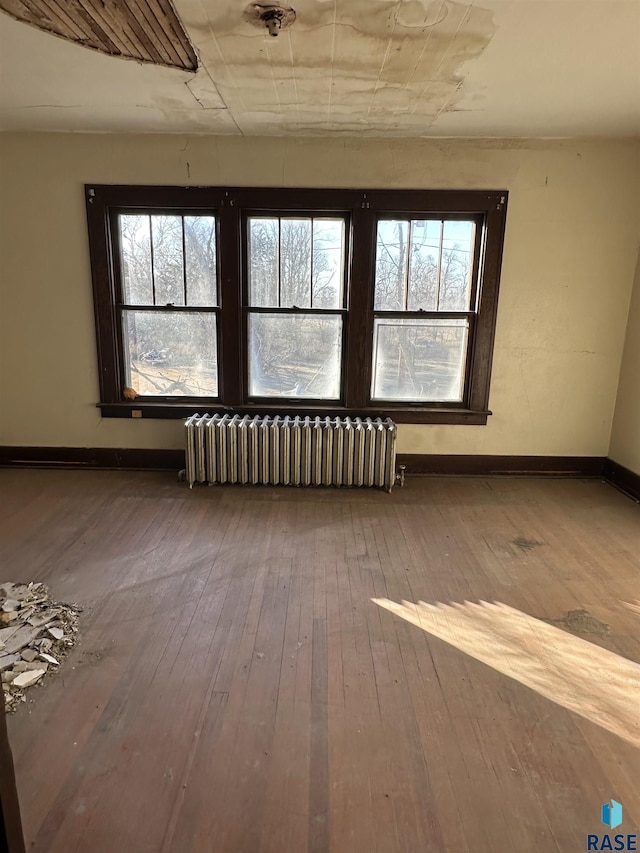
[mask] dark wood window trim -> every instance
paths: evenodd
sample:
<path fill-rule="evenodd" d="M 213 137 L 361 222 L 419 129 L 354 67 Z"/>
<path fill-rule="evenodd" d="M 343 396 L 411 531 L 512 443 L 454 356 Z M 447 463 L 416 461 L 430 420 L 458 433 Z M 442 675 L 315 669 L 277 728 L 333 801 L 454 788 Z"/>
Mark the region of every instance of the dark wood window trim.
<path fill-rule="evenodd" d="M 508 195 L 506 191 L 414 190 L 359 190 L 267 188 L 236 188 L 86 185 L 86 196 L 100 382 L 100 408 L 104 417 L 182 418 L 198 410 L 234 411 L 240 414 L 263 413 L 388 417 L 406 423 L 485 424 L 490 413 L 488 409 L 489 390 Z M 342 397 L 340 403 L 279 399 L 251 402 L 246 397 L 246 368 L 244 352 L 246 304 L 243 230 L 247 212 L 290 213 L 337 213 L 345 216 L 350 228 L 347 268 L 348 296 L 343 356 Z M 431 217 L 460 218 L 473 216 L 480 224 L 476 248 L 478 267 L 475 285 L 478 297 L 468 358 L 468 373 L 464 401 L 458 405 L 372 403 L 370 399 L 376 226 L 379 217 L 405 217 L 415 214 Z M 116 256 L 115 215 L 122 210 L 130 211 L 216 213 L 218 230 L 219 328 L 219 398 L 140 398 L 128 403 L 123 396 L 124 375 L 119 313 L 119 262 Z"/>

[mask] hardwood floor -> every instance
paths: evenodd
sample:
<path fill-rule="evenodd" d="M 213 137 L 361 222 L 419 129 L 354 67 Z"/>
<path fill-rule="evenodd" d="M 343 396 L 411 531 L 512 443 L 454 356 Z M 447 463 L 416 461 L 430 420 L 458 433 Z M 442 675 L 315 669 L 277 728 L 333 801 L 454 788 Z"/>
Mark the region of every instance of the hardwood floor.
<path fill-rule="evenodd" d="M 599 807 L 613 797 L 624 806 L 624 822 L 616 832 L 637 833 L 640 820 L 640 629 L 640 507 L 600 481 L 525 479 L 408 479 L 406 488 L 393 492 L 231 487 L 188 490 L 168 474 L 0 470 L 0 580 L 44 580 L 55 598 L 82 604 L 81 643 L 8 722 L 28 848 L 36 853 L 450 853 L 570 853 L 586 850 L 586 833 L 603 833 Z M 558 620 L 581 609 L 589 633 L 570 633 Z M 416 611 L 417 601 L 439 606 Z"/>

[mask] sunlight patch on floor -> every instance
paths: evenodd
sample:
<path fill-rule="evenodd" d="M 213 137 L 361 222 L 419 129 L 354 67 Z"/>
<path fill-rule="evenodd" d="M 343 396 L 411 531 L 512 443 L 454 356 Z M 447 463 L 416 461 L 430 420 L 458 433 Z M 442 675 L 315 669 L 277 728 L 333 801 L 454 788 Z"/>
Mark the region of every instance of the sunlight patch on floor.
<path fill-rule="evenodd" d="M 471 602 L 432 605 L 421 601 L 416 604 L 405 601 L 397 603 L 385 598 L 372 598 L 373 602 L 564 707 L 580 715 L 640 748 L 640 665 L 518 610 L 501 603 Z"/>

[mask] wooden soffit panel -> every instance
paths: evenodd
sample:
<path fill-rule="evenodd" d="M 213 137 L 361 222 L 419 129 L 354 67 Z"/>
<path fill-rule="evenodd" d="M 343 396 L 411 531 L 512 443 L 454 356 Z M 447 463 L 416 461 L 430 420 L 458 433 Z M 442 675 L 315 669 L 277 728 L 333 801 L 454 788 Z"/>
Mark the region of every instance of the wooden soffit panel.
<path fill-rule="evenodd" d="M 197 58 L 170 0 L 0 0 L 0 8 L 14 18 L 71 41 L 109 55 L 131 58 L 140 61 L 187 70 L 197 70 Z"/>

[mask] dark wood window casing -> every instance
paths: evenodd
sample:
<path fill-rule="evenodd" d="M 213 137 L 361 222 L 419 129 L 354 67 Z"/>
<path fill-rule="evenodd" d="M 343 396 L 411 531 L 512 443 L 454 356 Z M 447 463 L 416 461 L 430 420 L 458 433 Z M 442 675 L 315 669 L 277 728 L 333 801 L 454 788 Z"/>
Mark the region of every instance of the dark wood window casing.
<path fill-rule="evenodd" d="M 293 414 L 390 417 L 401 423 L 483 424 L 487 422 L 490 381 L 508 193 L 503 190 L 367 190 L 89 185 L 85 186 L 100 380 L 100 408 L 104 417 L 182 418 L 196 411 L 227 411 L 240 414 Z M 136 213 L 153 215 L 216 216 L 216 243 L 217 305 L 201 309 L 216 316 L 218 396 L 140 396 L 132 401 L 124 398 L 126 353 L 123 338 L 123 309 L 127 308 L 123 293 L 118 224 L 118 215 Z M 249 396 L 248 379 L 248 315 L 261 311 L 249 304 L 247 223 L 250 216 L 331 217 L 345 221 L 344 286 L 343 305 L 323 313 L 340 316 L 342 324 L 340 392 L 338 400 Z M 372 400 L 372 368 L 374 320 L 385 314 L 375 310 L 376 244 L 379 220 L 463 220 L 474 223 L 474 256 L 469 287 L 470 303 L 465 311 L 444 313 L 469 323 L 461 401 Z M 436 317 L 438 312 L 420 311 L 386 312 L 389 317 Z M 151 306 L 146 311 L 172 310 L 198 314 L 198 308 Z"/>

